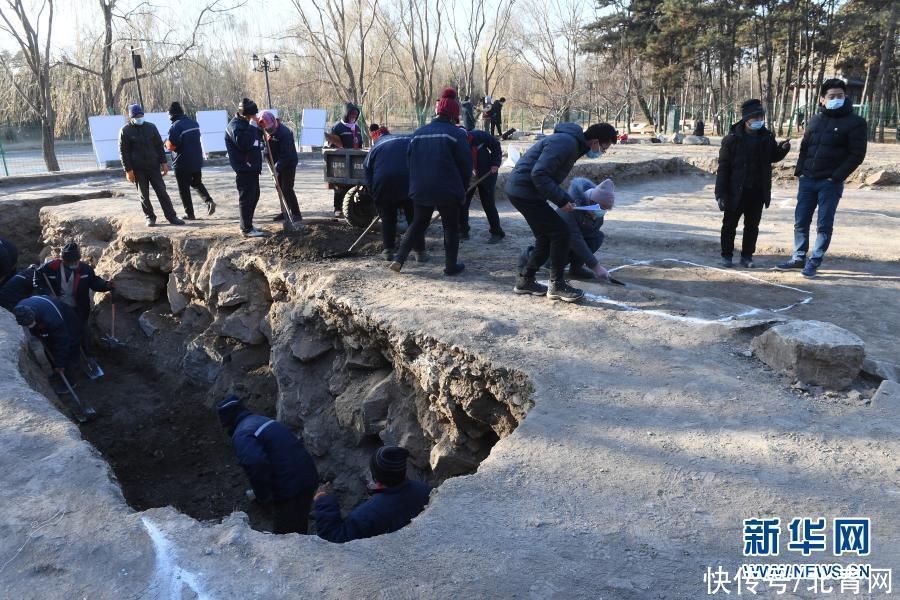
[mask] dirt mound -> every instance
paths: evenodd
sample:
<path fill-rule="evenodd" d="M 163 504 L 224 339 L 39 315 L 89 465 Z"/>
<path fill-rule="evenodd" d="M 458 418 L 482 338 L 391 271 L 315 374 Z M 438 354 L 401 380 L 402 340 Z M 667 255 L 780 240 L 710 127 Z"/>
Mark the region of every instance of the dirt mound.
<path fill-rule="evenodd" d="M 274 256 L 282 259 L 306 261 L 326 258 L 347 251 L 364 231 L 351 226 L 344 222 L 333 219 L 323 220 L 305 220 L 303 232 L 278 234 L 264 240 L 261 252 L 263 256 Z M 376 225 L 367 235 L 354 251 L 355 255 L 364 256 L 373 255 L 380 251 L 381 245 L 380 231 Z"/>

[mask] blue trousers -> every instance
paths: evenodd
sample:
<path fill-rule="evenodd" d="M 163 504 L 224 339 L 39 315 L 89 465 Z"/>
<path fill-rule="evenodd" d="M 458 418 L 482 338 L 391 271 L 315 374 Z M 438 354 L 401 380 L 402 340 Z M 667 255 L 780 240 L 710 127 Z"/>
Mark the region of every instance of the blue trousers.
<path fill-rule="evenodd" d="M 816 227 L 817 235 L 810 259 L 816 266 L 820 264 L 830 244 L 836 210 L 843 192 L 843 183 L 830 181 L 826 179 L 813 179 L 804 176 L 800 178 L 795 215 L 794 238 L 794 248 L 793 259 L 804 260 L 809 249 L 810 235 L 810 228 L 813 216 L 818 207 L 818 213 Z"/>

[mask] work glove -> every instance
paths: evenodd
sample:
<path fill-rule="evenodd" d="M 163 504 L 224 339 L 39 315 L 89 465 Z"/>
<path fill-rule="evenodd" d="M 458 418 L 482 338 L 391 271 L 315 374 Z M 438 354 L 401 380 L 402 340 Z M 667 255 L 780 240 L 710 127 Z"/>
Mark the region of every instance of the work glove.
<path fill-rule="evenodd" d="M 726 209 L 727 203 L 725 198 L 719 197 L 716 200 L 719 210 L 724 212 Z"/>

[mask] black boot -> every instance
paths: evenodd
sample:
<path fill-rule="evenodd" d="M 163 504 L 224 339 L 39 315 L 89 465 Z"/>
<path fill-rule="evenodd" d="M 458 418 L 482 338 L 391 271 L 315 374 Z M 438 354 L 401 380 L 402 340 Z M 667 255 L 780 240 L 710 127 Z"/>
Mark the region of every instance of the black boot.
<path fill-rule="evenodd" d="M 583 290 L 570 286 L 563 280 L 551 281 L 549 288 L 547 292 L 547 298 L 555 300 L 561 300 L 565 302 L 576 302 L 584 296 Z"/>

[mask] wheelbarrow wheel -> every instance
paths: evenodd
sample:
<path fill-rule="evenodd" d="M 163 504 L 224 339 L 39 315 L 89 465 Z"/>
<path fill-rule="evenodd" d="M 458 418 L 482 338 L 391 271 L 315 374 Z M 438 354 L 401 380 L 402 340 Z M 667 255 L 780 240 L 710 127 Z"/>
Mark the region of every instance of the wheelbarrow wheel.
<path fill-rule="evenodd" d="M 350 189 L 344 198 L 343 205 L 343 211 L 345 219 L 351 226 L 359 228 L 364 228 L 368 227 L 376 215 L 376 211 L 373 199 L 365 186 L 358 185 Z"/>

